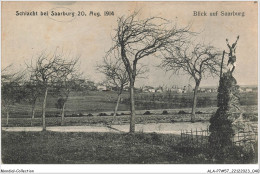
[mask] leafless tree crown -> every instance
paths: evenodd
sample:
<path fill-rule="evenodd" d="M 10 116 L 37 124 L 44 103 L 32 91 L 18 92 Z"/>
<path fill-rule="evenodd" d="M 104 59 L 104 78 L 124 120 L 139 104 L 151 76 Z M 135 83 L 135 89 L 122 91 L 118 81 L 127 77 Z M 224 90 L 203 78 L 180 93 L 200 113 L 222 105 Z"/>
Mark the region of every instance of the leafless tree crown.
<path fill-rule="evenodd" d="M 42 85 L 46 87 L 49 85 L 52 85 L 59 82 L 63 82 L 74 76 L 74 72 L 76 71 L 76 65 L 79 59 L 78 57 L 74 59 L 65 59 L 63 53 L 59 54 L 55 51 L 54 54 L 47 54 L 44 50 L 36 59 L 36 60 L 35 64 L 31 63 L 30 65 L 27 65 L 30 72 L 32 73 L 31 80 L 34 80 L 38 82 Z"/>
<path fill-rule="evenodd" d="M 220 58 L 221 52 L 211 45 L 199 44 L 186 43 L 186 44 L 180 46 L 168 47 L 164 53 L 163 51 L 163 59 L 161 65 L 161 67 L 165 68 L 166 71 L 172 71 L 174 74 L 185 73 L 193 77 L 195 81 L 201 80 L 204 76 L 215 75 L 219 75 L 220 65 L 221 63 Z"/>
<path fill-rule="evenodd" d="M 178 29 L 176 26 L 170 27 L 171 23 L 167 20 L 159 17 L 151 17 L 146 19 L 140 20 L 136 19 L 138 14 L 137 12 L 127 17 L 122 16 L 118 20 L 118 25 L 116 29 L 115 28 L 116 34 L 114 38 L 115 46 L 111 49 L 119 48 L 121 55 L 121 57 L 126 67 L 127 72 L 130 73 L 133 79 L 135 78 L 137 72 L 136 69 L 137 61 L 145 57 L 153 54 L 160 51 L 160 50 L 164 50 L 167 45 L 181 42 L 187 38 L 189 31 L 189 27 L 181 28 L 183 29 Z"/>

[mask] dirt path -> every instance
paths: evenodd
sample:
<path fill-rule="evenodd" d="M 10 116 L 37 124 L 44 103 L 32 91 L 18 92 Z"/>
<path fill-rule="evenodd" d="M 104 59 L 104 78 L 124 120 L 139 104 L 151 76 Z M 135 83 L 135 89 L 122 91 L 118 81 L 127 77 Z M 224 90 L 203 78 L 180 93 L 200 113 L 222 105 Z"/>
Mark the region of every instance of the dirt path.
<path fill-rule="evenodd" d="M 201 123 L 203 122 L 191 123 L 184 122 L 180 123 L 160 123 L 140 124 L 136 124 L 136 132 L 141 132 L 150 133 L 154 132 L 164 134 L 180 134 L 181 130 L 202 129 L 207 129 L 209 122 L 207 122 Z M 64 132 L 119 132 L 117 133 L 124 132 L 128 132 L 129 130 L 129 125 L 112 125 L 110 126 L 62 126 L 46 127 L 47 131 Z M 26 131 L 26 132 L 33 131 L 33 132 L 38 131 L 42 131 L 42 127 L 2 127 L 3 132 L 4 131 L 11 131 L 15 132 Z"/>
<path fill-rule="evenodd" d="M 116 132 L 115 130 L 107 127 L 103 127 L 85 126 L 57 126 L 53 127 L 47 127 L 46 129 L 47 131 L 62 132 Z M 35 132 L 42 131 L 42 127 L 2 127 L 2 130 L 5 131 L 19 132 L 23 131 L 28 132 Z"/>

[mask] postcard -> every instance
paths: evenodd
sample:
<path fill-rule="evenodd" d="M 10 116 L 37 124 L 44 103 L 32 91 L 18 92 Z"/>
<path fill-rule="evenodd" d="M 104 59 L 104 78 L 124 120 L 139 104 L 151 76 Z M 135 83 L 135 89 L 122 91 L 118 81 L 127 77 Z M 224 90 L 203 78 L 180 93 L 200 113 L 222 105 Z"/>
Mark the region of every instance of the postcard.
<path fill-rule="evenodd" d="M 145 1 L 19 1 L 1 1 L 1 173 L 107 173 L 143 172 L 150 173 L 259 173 L 258 147 L 258 1 Z"/>

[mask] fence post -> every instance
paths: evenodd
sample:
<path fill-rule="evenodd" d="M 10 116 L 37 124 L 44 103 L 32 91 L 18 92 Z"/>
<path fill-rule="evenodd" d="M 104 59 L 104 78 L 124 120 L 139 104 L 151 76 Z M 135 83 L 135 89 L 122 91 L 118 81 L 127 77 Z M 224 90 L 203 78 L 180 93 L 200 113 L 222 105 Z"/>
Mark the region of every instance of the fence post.
<path fill-rule="evenodd" d="M 246 143 L 246 136 L 244 131 L 243 130 L 244 137 L 244 141 L 243 142 L 245 146 Z"/>
<path fill-rule="evenodd" d="M 187 143 L 188 142 L 189 144 L 190 138 L 189 133 L 187 129 L 186 131 L 186 135 L 188 139 Z"/>
<path fill-rule="evenodd" d="M 181 131 L 181 148 L 182 146 L 182 129 Z"/>
<path fill-rule="evenodd" d="M 201 144 L 203 147 L 203 131 L 201 127 Z"/>
<path fill-rule="evenodd" d="M 197 127 L 196 129 L 196 140 L 197 148 L 199 146 L 198 143 L 198 138 L 197 131 Z"/>
<path fill-rule="evenodd" d="M 206 150 L 208 146 L 208 137 L 207 139 L 208 133 L 208 126 L 205 133 L 206 135 L 205 134 L 206 140 L 206 144 L 205 142 L 206 146 Z"/>
<path fill-rule="evenodd" d="M 193 133 L 191 128 L 191 142 L 193 146 Z"/>
<path fill-rule="evenodd" d="M 238 137 L 238 145 L 240 146 L 239 134 L 239 130 L 237 135 Z"/>
<path fill-rule="evenodd" d="M 205 139 L 206 149 L 208 146 L 208 127 L 205 132 L 205 136 L 206 140 Z"/>
<path fill-rule="evenodd" d="M 236 145 L 235 144 L 235 133 L 232 138 L 232 146 Z"/>

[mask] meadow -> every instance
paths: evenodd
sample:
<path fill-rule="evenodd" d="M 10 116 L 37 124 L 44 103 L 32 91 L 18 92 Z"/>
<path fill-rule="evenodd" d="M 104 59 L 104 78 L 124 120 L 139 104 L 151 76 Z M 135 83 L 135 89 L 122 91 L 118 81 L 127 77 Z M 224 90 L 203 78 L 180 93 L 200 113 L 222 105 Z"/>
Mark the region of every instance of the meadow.
<path fill-rule="evenodd" d="M 109 116 L 112 113 L 116 104 L 117 97 L 117 93 L 113 91 L 88 91 L 86 92 L 75 92 L 71 93 L 65 107 L 65 115 L 70 116 L 81 116 L 90 114 L 97 115 L 102 112 L 106 112 Z M 192 93 L 179 94 L 175 93 L 141 93 L 137 92 L 135 98 L 136 110 L 142 110 L 140 111 L 151 110 L 159 110 L 159 115 L 163 110 L 176 109 L 178 113 L 180 109 L 189 112 L 190 112 L 189 108 L 191 108 L 192 98 L 193 97 Z M 198 93 L 198 107 L 197 111 L 200 111 L 204 113 L 210 113 L 215 112 L 215 108 L 217 107 L 217 93 Z M 31 105 L 25 102 L 20 103 L 22 104 L 16 104 L 11 106 L 10 118 L 30 118 L 32 110 Z M 58 97 L 51 94 L 47 98 L 46 116 L 51 117 L 60 116 L 60 110 L 57 106 Z M 240 98 L 240 102 L 242 106 L 253 106 L 257 105 L 257 92 L 251 92 L 249 93 L 242 93 Z M 122 110 L 125 115 L 129 109 L 129 93 L 125 90 L 122 95 L 118 110 L 120 115 Z M 35 117 L 41 117 L 42 107 L 42 97 L 40 97 L 36 104 L 36 113 Z M 5 111 L 6 110 L 2 109 L 2 118 L 6 117 L 5 116 Z M 211 111 L 204 111 L 204 108 L 210 108 Z M 255 112 L 255 107 L 254 109 L 249 112 Z"/>
<path fill-rule="evenodd" d="M 198 147 L 188 146 L 182 147 L 180 144 L 180 135 L 172 134 L 143 133 L 138 131 L 134 134 L 123 133 L 65 132 L 53 132 L 49 131 L 33 132 L 8 132 L 2 130 L 1 135 L 2 150 L 1 148 L 2 162 L 5 164 L 212 164 L 221 163 L 230 164 L 255 163 L 258 154 L 245 153 L 243 157 L 240 156 L 242 152 L 239 146 L 234 148 L 234 153 L 221 161 L 214 161 L 210 155 L 210 148 L 204 146 Z M 97 127 L 111 124 L 114 118 L 112 116 L 117 94 L 111 91 L 91 91 L 87 93 L 72 93 L 66 105 L 65 123 L 64 126 L 75 126 L 92 125 Z M 136 107 L 136 124 L 163 123 L 175 123 L 190 122 L 191 107 L 183 107 L 173 107 L 165 104 L 165 108 L 160 108 L 167 98 L 162 100 L 162 94 L 155 95 L 147 93 L 140 93 L 137 98 L 137 102 L 146 103 L 152 102 L 152 105 L 141 104 Z M 18 127 L 31 126 L 31 107 L 28 103 L 14 105 L 9 120 L 9 127 Z M 46 126 L 60 126 L 61 120 L 60 115 L 60 111 L 56 106 L 57 97 L 49 95 L 47 102 Z M 129 126 L 128 93 L 124 91 L 118 113 L 112 124 Z M 196 122 L 206 123 L 215 112 L 217 108 L 213 100 L 197 107 Z M 257 112 L 257 105 L 242 105 L 241 108 L 246 112 L 242 115 L 248 120 L 253 121 L 258 121 Z M 37 103 L 37 108 L 36 117 L 33 121 L 33 126 L 42 126 L 41 111 L 41 99 Z M 190 100 L 190 94 L 176 94 L 172 96 L 176 99 L 167 102 L 173 105 L 185 100 Z M 242 101 L 248 100 L 257 102 L 257 94 L 251 93 L 243 95 Z M 199 98 L 204 98 L 213 99 L 215 94 L 199 94 Z M 5 126 L 6 120 L 4 110 L 2 110 L 1 125 Z"/>
<path fill-rule="evenodd" d="M 123 91 L 121 103 L 119 105 L 119 110 L 115 119 L 112 117 L 114 108 L 116 103 L 117 95 L 115 91 L 89 91 L 87 92 L 75 92 L 71 94 L 66 104 L 65 113 L 65 125 L 71 126 L 109 124 L 114 120 L 113 124 L 128 124 L 130 114 L 128 100 L 129 95 L 127 91 Z M 144 124 L 149 123 L 168 123 L 190 121 L 191 108 L 190 104 L 192 100 L 192 95 L 187 93 L 183 94 L 169 93 L 136 93 L 136 123 Z M 216 99 L 217 98 L 216 93 L 198 93 L 198 106 L 196 112 L 196 121 L 208 121 L 217 108 Z M 31 126 L 31 107 L 28 103 L 24 102 L 25 103 L 12 105 L 9 120 L 9 126 Z M 251 121 L 257 121 L 257 93 L 241 93 L 241 104 L 248 104 L 240 106 L 245 112 L 244 116 Z M 60 110 L 57 106 L 58 97 L 51 94 L 47 97 L 46 120 L 47 126 L 60 126 Z M 35 118 L 33 121 L 33 126 L 40 126 L 42 123 L 41 117 L 42 107 L 41 99 L 40 97 L 36 104 L 36 111 Z M 5 127 L 6 119 L 5 110 L 2 109 L 1 125 Z M 207 101 L 202 105 L 200 101 Z"/>
<path fill-rule="evenodd" d="M 2 131 L 2 162 L 5 164 L 194 164 L 229 163 L 233 164 L 252 163 L 257 157 L 257 152 L 255 156 L 251 154 L 245 154 L 242 158 L 240 155 L 240 149 L 234 149 L 234 153 L 223 160 L 217 162 L 212 160 L 210 156 L 210 148 L 194 147 L 183 147 L 179 145 L 180 136 L 176 135 L 150 133 L 146 134 L 142 133 L 131 134 L 123 133 L 70 133 L 44 132 L 6 132 Z"/>

